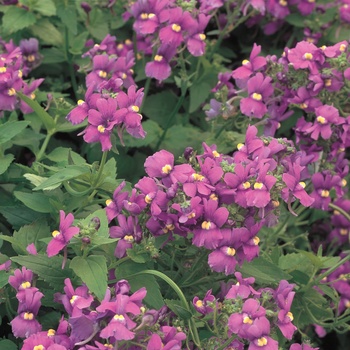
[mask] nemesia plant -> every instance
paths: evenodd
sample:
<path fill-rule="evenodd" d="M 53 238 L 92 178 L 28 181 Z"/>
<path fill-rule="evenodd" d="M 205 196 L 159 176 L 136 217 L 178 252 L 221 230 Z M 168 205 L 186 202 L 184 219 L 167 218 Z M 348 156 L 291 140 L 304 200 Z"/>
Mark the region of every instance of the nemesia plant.
<path fill-rule="evenodd" d="M 350 201 L 348 197 L 349 100 L 349 44 L 346 30 L 349 19 L 347 2 L 242 0 L 236 1 L 112 1 L 10 1 L 0 1 L 0 117 L 0 251 L 0 282 L 1 350 L 213 349 L 268 350 L 326 349 L 327 339 L 333 339 L 334 348 L 344 348 L 348 334 L 350 301 L 349 260 Z"/>

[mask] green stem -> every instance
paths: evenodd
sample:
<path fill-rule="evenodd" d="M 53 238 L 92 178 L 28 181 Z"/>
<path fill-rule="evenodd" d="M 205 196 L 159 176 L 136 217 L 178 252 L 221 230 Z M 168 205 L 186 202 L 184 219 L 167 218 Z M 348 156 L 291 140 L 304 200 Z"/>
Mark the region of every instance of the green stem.
<path fill-rule="evenodd" d="M 316 279 L 314 284 L 317 285 L 323 279 L 328 276 L 333 272 L 339 267 L 345 263 L 345 262 L 350 260 L 350 254 L 341 260 L 335 265 L 319 276 L 318 275 L 317 279 Z"/>
<path fill-rule="evenodd" d="M 72 56 L 69 51 L 69 38 L 68 29 L 65 25 L 65 48 L 68 65 L 68 67 L 71 83 L 73 89 L 74 95 L 76 100 L 78 100 L 78 95 L 77 90 L 78 92 L 78 87 L 72 59 Z"/>
<path fill-rule="evenodd" d="M 174 109 L 168 119 L 164 130 L 156 145 L 155 150 L 156 152 L 165 138 L 165 137 L 173 119 L 179 110 L 182 105 L 185 98 L 185 95 L 187 91 L 187 88 L 185 88 L 182 92 L 182 93 Z"/>
<path fill-rule="evenodd" d="M 135 276 L 145 274 L 156 276 L 162 279 L 175 291 L 179 298 L 183 306 L 188 312 L 192 314 L 192 313 L 189 306 L 187 301 L 182 291 L 175 282 L 162 272 L 154 270 L 145 270 L 138 273 L 136 273 L 130 276 Z M 193 340 L 195 344 L 198 348 L 201 348 L 200 340 L 199 337 L 195 323 L 193 317 L 192 317 L 187 321 L 189 322 L 188 326 L 190 331 L 192 335 Z"/>
<path fill-rule="evenodd" d="M 39 151 L 37 155 L 36 156 L 36 160 L 37 162 L 40 161 L 43 156 L 45 152 L 49 142 L 54 133 L 52 132 L 48 132 Z"/>
<path fill-rule="evenodd" d="M 148 95 L 149 90 L 151 81 L 151 78 L 147 78 L 144 88 L 144 94 L 142 102 L 140 109 L 140 112 L 141 114 L 144 106 L 144 104 Z"/>
<path fill-rule="evenodd" d="M 235 334 L 229 338 L 224 344 L 217 348 L 217 350 L 223 350 L 227 349 L 227 347 L 231 342 L 237 338 L 237 334 L 236 336 Z"/>
<path fill-rule="evenodd" d="M 350 216 L 345 210 L 338 206 L 333 203 L 329 203 L 329 207 L 333 209 L 338 211 L 340 213 L 350 222 Z"/>

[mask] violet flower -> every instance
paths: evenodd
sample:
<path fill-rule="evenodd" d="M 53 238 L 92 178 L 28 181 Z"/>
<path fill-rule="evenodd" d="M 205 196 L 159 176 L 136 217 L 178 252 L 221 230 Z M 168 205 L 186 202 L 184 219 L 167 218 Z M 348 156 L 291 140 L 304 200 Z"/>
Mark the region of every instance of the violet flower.
<path fill-rule="evenodd" d="M 216 299 L 214 295 L 211 294 L 213 290 L 209 289 L 203 299 L 199 299 L 199 297 L 197 296 L 195 296 L 192 302 L 193 305 L 197 312 L 201 313 L 202 315 L 206 315 L 214 311 L 214 310 L 210 305 L 209 307 L 208 303 L 214 303 Z"/>
<path fill-rule="evenodd" d="M 72 237 L 80 232 L 79 227 L 71 226 L 74 220 L 73 214 L 69 213 L 65 215 L 64 211 L 60 210 L 60 220 L 59 229 L 52 232 L 53 239 L 49 243 L 47 247 L 47 254 L 49 258 L 56 255 L 63 249 L 67 246 Z"/>

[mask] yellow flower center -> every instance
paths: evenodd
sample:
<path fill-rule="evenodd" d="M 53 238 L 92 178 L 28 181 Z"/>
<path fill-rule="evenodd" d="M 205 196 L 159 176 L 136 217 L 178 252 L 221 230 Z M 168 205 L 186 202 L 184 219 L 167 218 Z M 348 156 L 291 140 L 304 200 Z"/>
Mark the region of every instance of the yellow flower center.
<path fill-rule="evenodd" d="M 144 199 L 147 204 L 150 204 L 151 203 L 153 199 L 152 198 L 148 193 L 145 197 L 145 199 Z"/>
<path fill-rule="evenodd" d="M 342 236 L 344 236 L 348 234 L 348 229 L 344 228 L 341 228 L 340 231 L 339 231 Z"/>
<path fill-rule="evenodd" d="M 26 289 L 31 287 L 31 283 L 28 281 L 26 281 L 22 283 L 21 286 L 23 289 Z"/>
<path fill-rule="evenodd" d="M 345 302 L 345 306 L 346 308 L 350 308 L 350 301 L 349 300 Z"/>
<path fill-rule="evenodd" d="M 32 94 L 31 92 L 30 97 L 33 101 L 34 100 L 36 96 L 33 92 Z"/>
<path fill-rule="evenodd" d="M 288 5 L 287 1 L 285 0 L 280 0 L 279 3 L 280 5 L 284 7 Z"/>
<path fill-rule="evenodd" d="M 332 80 L 330 79 L 325 79 L 325 85 L 326 87 L 330 87 L 332 84 Z"/>
<path fill-rule="evenodd" d="M 201 224 L 202 229 L 209 230 L 211 226 L 211 222 L 209 221 L 206 221 L 202 222 L 202 226 Z"/>
<path fill-rule="evenodd" d="M 27 56 L 27 61 L 30 62 L 34 62 L 35 60 L 35 56 L 34 55 L 31 55 Z"/>
<path fill-rule="evenodd" d="M 347 181 L 344 179 L 342 179 L 341 182 L 341 186 L 344 187 L 347 185 Z"/>
<path fill-rule="evenodd" d="M 151 19 L 155 17 L 156 15 L 153 13 L 149 13 L 148 15 L 148 19 Z"/>
<path fill-rule="evenodd" d="M 313 55 L 312 54 L 307 52 L 308 53 L 305 53 L 303 57 L 307 60 L 312 60 L 313 59 Z"/>
<path fill-rule="evenodd" d="M 294 320 L 294 316 L 293 316 L 292 312 L 288 312 L 286 316 L 291 320 L 289 321 L 293 321 Z"/>
<path fill-rule="evenodd" d="M 27 312 L 25 312 L 23 316 L 24 320 L 33 320 L 34 316 L 33 313 Z"/>
<path fill-rule="evenodd" d="M 102 70 L 100 70 L 98 74 L 100 76 L 98 77 L 105 78 L 107 77 L 107 72 Z"/>
<path fill-rule="evenodd" d="M 77 295 L 73 295 L 70 300 L 70 304 L 72 304 L 73 306 L 74 302 L 78 299 L 78 296 Z"/>
<path fill-rule="evenodd" d="M 340 51 L 343 52 L 346 50 L 346 45 L 345 44 L 341 44 L 339 48 Z"/>
<path fill-rule="evenodd" d="M 113 318 L 118 321 L 124 321 L 125 319 L 126 318 L 122 315 L 116 314 Z"/>
<path fill-rule="evenodd" d="M 253 99 L 257 101 L 261 101 L 262 99 L 262 95 L 259 93 L 253 93 L 252 96 Z"/>
<path fill-rule="evenodd" d="M 307 187 L 306 186 L 305 182 L 301 182 L 303 181 L 299 182 L 299 185 L 303 188 Z"/>
<path fill-rule="evenodd" d="M 202 181 L 206 178 L 204 176 L 196 173 L 194 173 L 193 175 L 192 173 L 192 178 L 196 181 Z"/>
<path fill-rule="evenodd" d="M 334 210 L 333 214 L 336 215 L 340 215 L 340 212 L 336 210 Z"/>
<path fill-rule="evenodd" d="M 50 337 L 54 336 L 56 333 L 57 332 L 53 329 L 49 329 L 47 333 L 47 336 Z"/>
<path fill-rule="evenodd" d="M 155 55 L 154 60 L 158 62 L 162 61 L 163 57 L 164 56 L 159 55 Z"/>
<path fill-rule="evenodd" d="M 117 49 L 120 50 L 122 50 L 124 46 L 125 45 L 121 43 L 117 45 Z"/>
<path fill-rule="evenodd" d="M 257 344 L 260 348 L 261 347 L 267 345 L 267 339 L 264 337 L 262 337 L 258 339 Z"/>
<path fill-rule="evenodd" d="M 163 174 L 169 174 L 171 172 L 172 168 L 173 167 L 169 164 L 165 164 L 167 165 L 163 166 L 161 170 Z"/>
<path fill-rule="evenodd" d="M 55 238 L 60 235 L 60 231 L 56 230 L 55 229 L 52 233 L 52 236 Z"/>
<path fill-rule="evenodd" d="M 257 182 L 255 183 L 254 184 L 254 189 L 262 189 L 263 187 L 263 183 Z"/>
<path fill-rule="evenodd" d="M 253 322 L 253 320 L 247 316 L 246 315 L 243 319 L 243 323 L 246 324 L 252 324 Z"/>
<path fill-rule="evenodd" d="M 234 248 L 230 247 L 228 247 L 226 251 L 226 255 L 229 256 L 234 256 L 236 254 L 236 250 Z"/>
<path fill-rule="evenodd" d="M 242 143 L 238 143 L 237 146 L 238 151 L 239 150 L 244 147 L 244 144 Z"/>
<path fill-rule="evenodd" d="M 200 33 L 199 36 L 200 40 L 204 41 L 206 39 L 206 35 L 202 33 Z"/>
<path fill-rule="evenodd" d="M 126 235 L 125 237 L 124 235 L 124 240 L 128 242 L 128 243 L 132 243 L 134 241 L 134 237 L 131 235 Z"/>
<path fill-rule="evenodd" d="M 37 345 L 33 347 L 33 350 L 45 350 L 45 347 L 44 346 L 40 344 L 41 345 Z"/>
<path fill-rule="evenodd" d="M 299 105 L 301 107 L 299 108 L 305 109 L 309 106 L 305 103 L 303 103 Z"/>
<path fill-rule="evenodd" d="M 105 129 L 106 128 L 102 125 L 98 125 L 97 129 L 100 133 L 104 133 Z"/>
<path fill-rule="evenodd" d="M 107 207 L 113 202 L 111 199 L 107 199 L 105 203 Z"/>
<path fill-rule="evenodd" d="M 11 96 L 15 95 L 16 94 L 16 90 L 14 88 L 10 88 L 8 91 L 8 95 Z"/>
<path fill-rule="evenodd" d="M 254 244 L 257 246 L 260 242 L 260 241 L 259 237 L 255 236 L 253 239 Z"/>
<path fill-rule="evenodd" d="M 215 193 L 212 193 L 209 198 L 213 200 L 218 200 L 218 198 Z"/>
<path fill-rule="evenodd" d="M 175 226 L 172 224 L 168 224 L 167 223 L 166 228 L 170 231 L 174 230 Z"/>
<path fill-rule="evenodd" d="M 148 14 L 146 13 L 142 13 L 140 16 L 140 18 L 144 20 L 148 19 Z"/>
<path fill-rule="evenodd" d="M 172 28 L 173 31 L 177 32 L 177 33 L 181 31 L 181 26 L 177 24 L 172 24 L 171 28 Z"/>
<path fill-rule="evenodd" d="M 316 119 L 318 123 L 323 124 L 327 123 L 326 122 L 326 119 L 323 117 L 322 116 L 318 116 Z"/>
<path fill-rule="evenodd" d="M 85 103 L 85 101 L 81 99 L 77 101 L 77 105 L 81 106 L 81 105 Z"/>
<path fill-rule="evenodd" d="M 244 182 L 242 185 L 244 189 L 249 189 L 251 186 L 249 182 L 247 181 L 248 182 Z"/>
<path fill-rule="evenodd" d="M 273 200 L 272 203 L 273 207 L 275 208 L 279 207 L 280 203 L 278 200 Z"/>
<path fill-rule="evenodd" d="M 322 190 L 321 193 L 321 197 L 327 198 L 327 196 L 328 198 L 330 194 L 328 190 Z"/>
<path fill-rule="evenodd" d="M 0 73 L 4 73 L 8 70 L 7 69 L 6 67 L 0 67 Z"/>
<path fill-rule="evenodd" d="M 135 113 L 139 112 L 139 107 L 136 105 L 134 105 L 131 107 L 132 111 L 137 112 Z"/>
<path fill-rule="evenodd" d="M 250 63 L 250 61 L 246 59 L 245 58 L 242 62 L 242 65 L 246 65 Z"/>
<path fill-rule="evenodd" d="M 212 153 L 214 157 L 215 158 L 221 157 L 220 156 L 220 155 L 215 149 Z"/>
<path fill-rule="evenodd" d="M 197 300 L 195 304 L 196 306 L 200 308 L 201 307 L 203 307 L 203 301 L 201 300 Z"/>

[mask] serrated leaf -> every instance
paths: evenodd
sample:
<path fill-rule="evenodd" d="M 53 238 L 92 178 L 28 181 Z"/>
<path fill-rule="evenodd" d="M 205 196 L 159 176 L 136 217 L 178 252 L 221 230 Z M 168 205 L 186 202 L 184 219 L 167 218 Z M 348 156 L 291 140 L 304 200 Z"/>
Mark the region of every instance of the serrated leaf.
<path fill-rule="evenodd" d="M 50 177 L 40 185 L 34 188 L 34 191 L 47 189 L 60 186 L 62 182 L 76 178 L 81 175 L 89 173 L 89 167 L 85 166 L 71 165 L 59 171 Z"/>
<path fill-rule="evenodd" d="M 29 124 L 29 122 L 25 121 L 8 121 L 0 126 L 0 145 L 5 143 L 12 139 L 15 136 L 24 130 Z"/>
<path fill-rule="evenodd" d="M 148 261 L 149 259 L 149 254 L 143 252 L 139 252 L 132 249 L 128 249 L 127 252 L 127 256 L 131 258 L 130 259 L 137 263 L 144 263 Z"/>
<path fill-rule="evenodd" d="M 34 25 L 29 28 L 33 34 L 33 35 L 38 37 L 43 40 L 46 44 L 50 44 L 55 46 L 59 46 L 63 43 L 63 39 L 62 35 L 58 30 L 48 19 L 44 18 L 39 21 Z"/>
<path fill-rule="evenodd" d="M 2 27 L 4 32 L 9 34 L 17 32 L 17 31 L 28 27 L 32 25 L 36 22 L 36 17 L 33 13 L 28 11 L 23 8 L 20 8 L 15 6 L 11 6 L 4 15 L 2 19 Z"/>
<path fill-rule="evenodd" d="M 2 158 L 0 160 L 0 174 L 3 174 L 8 168 L 12 162 L 14 158 L 15 157 L 11 154 L 7 154 Z"/>
<path fill-rule="evenodd" d="M 238 270 L 245 276 L 254 277 L 257 283 L 273 283 L 278 284 L 282 280 L 289 280 L 292 276 L 285 272 L 280 268 L 274 264 L 265 259 L 261 257 L 259 257 L 250 262 L 245 262 Z"/>
<path fill-rule="evenodd" d="M 109 32 L 108 22 L 106 20 L 105 14 L 101 10 L 97 8 L 93 8 L 89 15 L 90 19 L 90 21 L 88 25 L 87 24 L 87 28 L 91 35 L 95 37 L 96 39 L 103 40 L 103 39 Z"/>
<path fill-rule="evenodd" d="M 40 13 L 45 16 L 52 16 L 56 14 L 56 7 L 53 1 L 51 0 L 44 0 L 46 1 L 42 1 L 34 2 L 34 3 L 31 9 Z"/>
<path fill-rule="evenodd" d="M 91 292 L 95 294 L 98 299 L 101 300 L 104 298 L 107 288 L 107 269 L 106 260 L 104 256 L 90 255 L 85 258 L 80 256 L 74 257 L 70 264 L 70 267 L 74 272 L 87 286 Z"/>
<path fill-rule="evenodd" d="M 165 302 L 168 307 L 178 316 L 182 319 L 185 320 L 189 320 L 192 316 L 191 312 L 190 312 L 183 307 L 181 301 L 177 300 L 171 300 L 165 299 Z"/>
<path fill-rule="evenodd" d="M 35 273 L 42 279 L 51 285 L 57 291 L 62 290 L 64 285 L 64 280 L 67 278 L 73 279 L 74 277 L 72 270 L 68 269 L 69 262 L 68 260 L 64 269 L 62 269 L 62 261 L 63 257 L 55 256 L 50 258 L 45 255 L 38 255 L 22 256 L 12 257 L 11 260 L 18 264 L 26 267 L 31 270 Z"/>
<path fill-rule="evenodd" d="M 105 238 L 109 238 L 109 234 L 108 221 L 107 217 L 106 212 L 104 209 L 100 209 L 89 215 L 89 216 L 80 222 L 84 226 L 88 226 L 93 218 L 97 217 L 100 221 L 100 226 L 99 228 L 92 238 L 93 241 L 94 237 Z"/>
<path fill-rule="evenodd" d="M 52 209 L 49 199 L 50 198 L 41 193 L 32 193 L 16 191 L 14 193 L 15 197 L 28 207 L 33 210 L 41 213 L 50 213 Z"/>
<path fill-rule="evenodd" d="M 309 276 L 311 276 L 311 275 L 314 270 L 314 266 L 310 263 L 310 259 L 305 255 L 300 253 L 291 253 L 280 257 L 278 265 L 282 270 L 284 270 L 289 273 L 293 271 L 298 270 L 304 273 Z"/>
<path fill-rule="evenodd" d="M 3 288 L 8 282 L 9 275 L 6 271 L 2 270 L 0 272 L 0 288 Z"/>
<path fill-rule="evenodd" d="M 0 212 L 6 219 L 11 226 L 16 230 L 20 228 L 24 225 L 32 223 L 35 220 L 43 216 L 43 214 L 34 211 L 25 206 L 20 204 L 16 205 L 11 203 L 12 204 L 4 207 L 0 207 Z"/>

